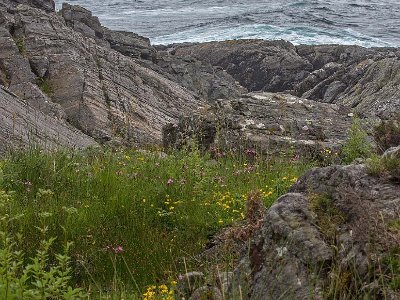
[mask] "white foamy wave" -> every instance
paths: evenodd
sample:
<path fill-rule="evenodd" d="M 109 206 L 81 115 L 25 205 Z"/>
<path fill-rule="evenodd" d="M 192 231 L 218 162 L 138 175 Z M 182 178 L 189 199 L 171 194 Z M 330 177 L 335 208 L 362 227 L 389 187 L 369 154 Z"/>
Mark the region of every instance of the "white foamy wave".
<path fill-rule="evenodd" d="M 316 28 L 302 27 L 280 27 L 262 24 L 252 24 L 233 27 L 231 26 L 222 26 L 215 28 L 194 28 L 189 30 L 167 35 L 156 37 L 151 40 L 153 44 L 166 44 L 190 42 L 204 42 L 243 39 L 255 39 L 278 40 L 283 39 L 291 42 L 296 45 L 303 44 L 333 44 L 356 45 L 367 47 L 395 46 L 385 41 L 362 34 L 351 29 L 346 29 L 340 30 L 334 32 Z"/>

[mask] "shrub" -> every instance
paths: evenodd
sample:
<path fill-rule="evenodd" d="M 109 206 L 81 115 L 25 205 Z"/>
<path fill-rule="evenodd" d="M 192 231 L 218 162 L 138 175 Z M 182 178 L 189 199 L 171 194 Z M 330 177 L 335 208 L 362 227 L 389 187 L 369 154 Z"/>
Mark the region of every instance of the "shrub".
<path fill-rule="evenodd" d="M 386 120 L 381 122 L 374 130 L 374 138 L 377 145 L 379 151 L 382 153 L 388 149 L 400 145 L 400 113 L 398 116 L 390 120 Z"/>
<path fill-rule="evenodd" d="M 370 159 L 367 162 L 368 172 L 372 175 L 376 175 L 382 177 L 388 177 L 393 180 L 400 181 L 400 159 L 396 157 L 392 156 L 384 156 L 382 157 L 378 155 L 372 155 Z"/>
<path fill-rule="evenodd" d="M 372 153 L 372 147 L 369 141 L 368 142 L 368 137 L 367 133 L 363 130 L 361 120 L 357 118 L 354 118 L 351 128 L 350 127 L 348 138 L 342 150 L 342 161 L 347 164 L 352 163 L 355 159 L 360 158 L 366 159 L 370 157 Z"/>

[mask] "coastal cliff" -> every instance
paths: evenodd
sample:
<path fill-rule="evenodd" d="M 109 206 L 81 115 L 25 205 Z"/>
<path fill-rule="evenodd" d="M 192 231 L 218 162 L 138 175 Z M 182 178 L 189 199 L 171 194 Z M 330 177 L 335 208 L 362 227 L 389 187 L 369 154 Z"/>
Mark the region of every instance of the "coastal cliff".
<path fill-rule="evenodd" d="M 152 299 L 156 292 L 192 299 L 330 299 L 400 299 L 400 241 L 400 145 L 400 49 L 334 45 L 294 45 L 286 41 L 245 40 L 153 46 L 148 38 L 129 32 L 112 30 L 101 25 L 100 20 L 84 7 L 66 4 L 56 13 L 53 0 L 0 0 L 0 157 L 14 150 L 32 147 L 46 150 L 100 148 L 99 152 L 82 151 L 60 152 L 32 151 L 0 161 L 0 201 L 1 212 L 13 207 L 13 213 L 30 208 L 21 225 L 33 245 L 38 237 L 30 231 L 38 221 L 53 217 L 54 236 L 66 238 L 66 226 L 75 227 L 70 236 L 78 243 L 74 258 L 77 285 L 94 279 L 84 264 L 106 285 L 97 292 L 108 289 L 108 276 L 115 282 L 117 274 L 106 273 L 105 258 L 111 257 L 112 271 L 116 272 L 116 262 L 124 251 L 130 255 L 121 270 L 132 277 L 135 285 L 134 298 Z M 357 147 L 370 151 L 377 145 L 382 155 L 359 158 L 357 148 L 347 160 L 341 160 L 341 152 L 353 137 Z M 197 265 L 218 269 L 208 277 L 201 272 L 188 272 L 185 258 L 183 267 L 176 262 L 185 255 L 191 256 Z M 179 279 L 178 285 L 154 287 L 149 283 L 175 277 Z M 231 258 L 220 274 L 221 262 L 211 263 L 214 254 Z M 167 151 L 144 151 L 144 146 L 162 146 Z M 376 144 L 372 141 L 373 126 L 382 126 L 375 132 Z M 349 138 L 352 130 L 360 135 Z M 187 272 L 177 277 L 178 269 Z M 192 278 L 203 284 L 191 284 Z M 167 150 L 186 149 L 181 153 Z"/>
<path fill-rule="evenodd" d="M 30 107 L 71 125 L 98 142 L 137 146 L 162 143 L 162 126 L 178 123 L 181 117 L 200 112 L 221 99 L 232 100 L 238 99 L 248 91 L 281 92 L 314 101 L 317 108 L 320 102 L 334 104 L 375 120 L 391 118 L 399 109 L 399 50 L 392 48 L 365 48 L 354 46 L 295 46 L 288 42 L 251 40 L 176 45 L 152 47 L 148 39 L 133 33 L 111 30 L 102 26 L 97 18 L 84 8 L 65 4 L 60 12 L 56 14 L 53 1 L 7 1 L 0 2 L 1 49 L 0 85 L 17 96 Z"/>

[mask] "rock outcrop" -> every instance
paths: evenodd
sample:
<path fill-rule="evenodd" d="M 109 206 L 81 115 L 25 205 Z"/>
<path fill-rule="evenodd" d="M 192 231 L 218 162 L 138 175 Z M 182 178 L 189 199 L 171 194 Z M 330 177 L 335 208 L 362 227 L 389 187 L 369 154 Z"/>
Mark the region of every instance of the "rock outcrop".
<path fill-rule="evenodd" d="M 49 116 L 34 108 L 25 102 L 23 102 L 15 95 L 4 88 L 0 87 L 0 156 L 9 151 L 28 146 L 38 146 L 45 149 L 54 149 L 58 147 L 81 148 L 98 145 L 95 141 L 78 130 L 62 121 Z"/>
<path fill-rule="evenodd" d="M 398 225 L 400 218 L 400 184 L 369 175 L 366 165 L 351 165 L 349 166 L 334 166 L 313 169 L 300 178 L 298 182 L 267 211 L 262 228 L 256 233 L 251 243 L 249 251 L 235 271 L 243 287 L 247 286 L 249 299 L 325 299 L 331 297 L 337 299 L 353 298 L 356 292 L 360 299 L 366 296 L 372 298 L 399 299 L 400 294 L 397 290 L 400 270 L 395 262 L 399 260 L 400 231 Z M 243 279 L 248 279 L 247 285 Z"/>
<path fill-rule="evenodd" d="M 152 47 L 148 39 L 134 33 L 110 30 L 101 25 L 98 18 L 82 7 L 66 4 L 57 15 L 54 10 L 54 2 L 50 0 L 1 0 L 0 5 L 0 84 L 16 95 L 30 106 L 58 120 L 63 120 L 99 142 L 116 142 L 127 146 L 161 143 L 163 125 L 174 124 L 202 108 L 204 112 L 211 103 L 218 102 L 214 111 L 223 127 L 220 136 L 225 135 L 226 143 L 235 144 L 239 139 L 275 152 L 288 145 L 312 147 L 316 145 L 332 148 L 344 139 L 349 120 L 349 108 L 363 116 L 387 119 L 398 113 L 400 106 L 400 53 L 398 49 L 369 49 L 353 46 L 295 46 L 288 42 L 252 40 L 219 42 Z M 283 92 L 305 99 L 301 100 L 287 95 L 257 94 L 240 97 L 248 91 Z M 209 130 L 212 143 L 215 128 L 211 121 Z M 177 127 L 170 127 L 173 132 Z"/>
<path fill-rule="evenodd" d="M 179 59 L 166 51 L 158 55 L 148 39 L 133 33 L 111 30 L 102 26 L 97 18 L 89 11 L 81 7 L 65 4 L 59 14 L 54 13 L 54 3 L 50 1 L 16 1 L 8 0 L 0 2 L 0 84 L 15 94 L 30 106 L 56 119 L 64 120 L 89 136 L 102 143 L 111 141 L 119 144 L 130 145 L 159 144 L 161 140 L 161 130 L 164 125 L 171 122 L 177 122 L 180 116 L 189 114 L 207 103 L 209 99 L 237 97 L 246 90 L 224 71 L 189 57 Z"/>
<path fill-rule="evenodd" d="M 384 118 L 390 118 L 400 110 L 400 50 L 395 48 L 365 48 L 357 46 L 332 45 L 312 46 L 295 46 L 288 42 L 280 41 L 244 40 L 194 44 L 172 45 L 179 56 L 190 55 L 198 59 L 209 62 L 213 65 L 222 67 L 245 87 L 252 91 L 284 92 L 285 91 L 297 96 L 322 102 L 342 104 L 353 108 L 362 115 L 377 116 Z"/>
<path fill-rule="evenodd" d="M 300 98 L 286 94 L 262 93 L 251 93 L 234 100 L 221 100 L 216 102 L 214 106 L 200 112 L 196 115 L 182 118 L 178 125 L 168 124 L 164 129 L 164 146 L 169 147 L 180 147 L 186 143 L 188 139 L 195 138 L 203 149 L 208 149 L 212 147 L 221 147 L 226 149 L 255 148 L 264 153 L 275 154 L 281 151 L 306 152 L 312 155 L 320 153 L 323 149 L 336 150 L 346 139 L 347 131 L 352 121 L 352 115 L 349 109 L 333 104 L 328 104 Z"/>
<path fill-rule="evenodd" d="M 161 129 L 164 124 L 175 121 L 181 115 L 196 109 L 206 101 L 148 68 L 142 66 L 133 59 L 98 43 L 96 39 L 86 36 L 67 25 L 63 17 L 26 5 L 19 5 L 2 12 L 3 18 L 9 22 L 10 26 L 3 22 L 3 34 L 1 68 L 3 75 L 2 84 L 36 108 L 51 112 L 100 142 L 115 140 L 132 145 L 158 143 L 161 139 Z"/>

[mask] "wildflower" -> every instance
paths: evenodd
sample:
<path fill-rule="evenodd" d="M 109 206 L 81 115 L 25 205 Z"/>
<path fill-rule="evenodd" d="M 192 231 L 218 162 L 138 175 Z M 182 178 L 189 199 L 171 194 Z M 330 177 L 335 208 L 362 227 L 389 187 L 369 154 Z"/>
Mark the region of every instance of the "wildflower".
<path fill-rule="evenodd" d="M 175 181 L 171 178 L 170 177 L 167 181 L 167 185 L 172 185 L 174 182 Z"/>
<path fill-rule="evenodd" d="M 123 253 L 124 251 L 123 247 L 119 245 L 115 246 L 116 247 L 112 246 L 107 246 L 106 249 L 111 251 L 112 252 L 116 254 Z"/>
<path fill-rule="evenodd" d="M 257 153 L 256 153 L 255 149 L 247 149 L 246 148 L 245 153 L 249 158 L 255 158 Z"/>

